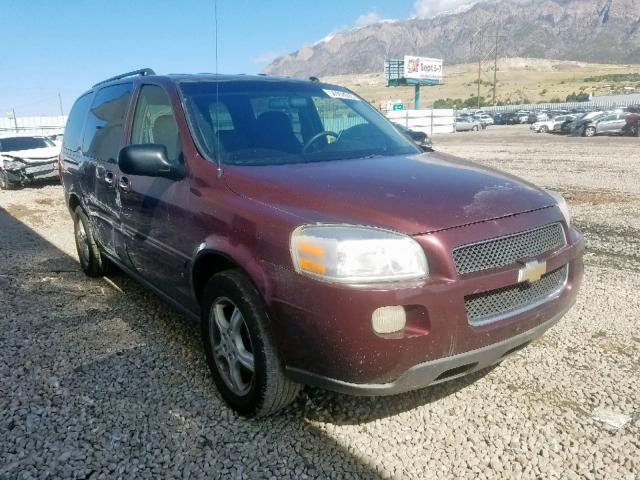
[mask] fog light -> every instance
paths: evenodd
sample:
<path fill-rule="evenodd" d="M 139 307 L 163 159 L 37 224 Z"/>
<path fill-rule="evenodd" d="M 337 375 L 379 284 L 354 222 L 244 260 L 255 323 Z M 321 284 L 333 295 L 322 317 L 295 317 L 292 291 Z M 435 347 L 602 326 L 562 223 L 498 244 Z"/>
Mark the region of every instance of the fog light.
<path fill-rule="evenodd" d="M 372 325 L 375 332 L 379 334 L 388 334 L 402 330 L 406 324 L 406 313 L 403 306 L 388 306 L 376 309 L 373 313 L 372 318 Z"/>

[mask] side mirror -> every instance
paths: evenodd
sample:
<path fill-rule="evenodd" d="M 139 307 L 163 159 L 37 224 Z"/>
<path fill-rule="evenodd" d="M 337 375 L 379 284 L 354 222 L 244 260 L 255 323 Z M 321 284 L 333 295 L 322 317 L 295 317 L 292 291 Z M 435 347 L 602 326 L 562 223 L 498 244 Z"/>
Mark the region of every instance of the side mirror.
<path fill-rule="evenodd" d="M 118 164 L 121 172 L 127 174 L 154 177 L 161 177 L 176 180 L 184 178 L 184 171 L 183 167 L 174 165 L 169 161 L 165 145 L 155 144 L 140 144 L 138 145 L 130 145 L 121 149 L 118 156 Z"/>

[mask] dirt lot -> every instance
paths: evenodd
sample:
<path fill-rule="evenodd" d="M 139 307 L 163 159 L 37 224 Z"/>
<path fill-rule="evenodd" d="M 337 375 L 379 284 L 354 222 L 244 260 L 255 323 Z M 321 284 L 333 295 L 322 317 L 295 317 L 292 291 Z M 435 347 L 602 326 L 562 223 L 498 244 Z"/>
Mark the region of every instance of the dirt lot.
<path fill-rule="evenodd" d="M 605 79 L 597 82 L 585 81 L 586 78 L 619 74 L 640 73 L 640 65 L 600 64 L 560 60 L 525 58 L 500 58 L 498 62 L 498 99 L 527 100 L 533 102 L 543 101 L 548 102 L 554 98 L 565 99 L 568 95 L 586 90 L 594 95 L 610 95 L 614 89 L 621 89 L 626 86 L 635 87 L 637 82 L 614 82 Z M 388 88 L 384 72 L 364 74 L 352 74 L 323 77 L 323 81 L 345 86 L 353 90 L 375 105 L 385 106 L 387 100 L 392 98 L 403 99 L 405 106 L 412 106 L 414 98 L 414 86 Z M 423 90 L 423 105 L 430 105 L 434 100 L 450 98 L 466 99 L 477 94 L 478 63 L 450 65 L 445 63 L 444 68 L 446 80 L 443 84 L 429 87 Z M 486 98 L 492 98 L 492 78 L 489 76 L 482 79 L 487 83 L 482 84 L 480 95 Z"/>
<path fill-rule="evenodd" d="M 640 142 L 634 138 L 565 138 L 527 132 L 525 125 L 435 137 L 435 148 L 514 173 L 543 186 L 562 190 L 570 201 L 576 224 L 587 236 L 586 278 L 577 306 L 542 339 L 492 371 L 417 392 L 381 399 L 355 398 L 311 389 L 281 415 L 258 421 L 243 420 L 224 407 L 213 386 L 205 366 L 198 328 L 122 274 L 101 280 L 87 279 L 78 268 L 70 220 L 58 185 L 0 193 L 0 478 L 297 478 L 593 478 L 636 479 L 640 471 L 640 272 Z"/>

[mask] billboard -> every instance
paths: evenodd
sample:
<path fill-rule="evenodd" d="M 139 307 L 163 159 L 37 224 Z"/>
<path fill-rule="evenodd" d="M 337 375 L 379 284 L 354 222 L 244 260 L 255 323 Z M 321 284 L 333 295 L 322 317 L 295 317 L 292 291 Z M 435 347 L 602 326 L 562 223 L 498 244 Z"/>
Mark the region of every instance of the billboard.
<path fill-rule="evenodd" d="M 427 81 L 435 83 L 442 83 L 443 65 L 442 59 L 411 56 L 404 56 L 404 79 L 412 79 L 420 81 Z"/>

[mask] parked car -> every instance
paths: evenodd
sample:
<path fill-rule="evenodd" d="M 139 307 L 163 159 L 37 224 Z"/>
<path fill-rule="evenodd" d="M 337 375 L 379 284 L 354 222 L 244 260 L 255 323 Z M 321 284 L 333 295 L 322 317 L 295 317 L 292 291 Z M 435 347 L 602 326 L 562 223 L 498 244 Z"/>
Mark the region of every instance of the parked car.
<path fill-rule="evenodd" d="M 477 131 L 483 128 L 482 123 L 469 116 L 457 116 L 455 123 L 455 129 L 457 132 L 462 131 Z"/>
<path fill-rule="evenodd" d="M 625 125 L 623 128 L 623 134 L 630 136 L 640 136 L 640 107 L 633 106 L 627 109 L 628 113 L 625 119 Z"/>
<path fill-rule="evenodd" d="M 560 125 L 559 132 L 563 134 L 569 134 L 573 129 L 575 124 L 586 116 L 586 113 L 575 113 L 577 114 L 567 115 L 565 121 Z"/>
<path fill-rule="evenodd" d="M 51 140 L 42 136 L 8 136 L 0 139 L 0 189 L 7 190 L 30 183 L 34 181 L 54 178 L 58 176 L 57 163 L 59 149 Z"/>
<path fill-rule="evenodd" d="M 55 145 L 60 147 L 62 144 L 64 134 L 60 133 L 61 134 L 57 134 L 49 135 L 48 137 Z"/>
<path fill-rule="evenodd" d="M 419 146 L 423 151 L 428 152 L 433 151 L 433 147 L 431 138 L 426 133 L 410 129 L 398 123 L 394 123 L 394 126 L 403 134 L 408 138 Z"/>
<path fill-rule="evenodd" d="M 537 111 L 539 112 L 529 112 L 528 119 L 528 123 L 533 124 L 537 122 L 543 122 L 549 120 L 550 116 L 546 113 L 548 112 L 541 111 Z"/>
<path fill-rule="evenodd" d="M 302 383 L 362 396 L 394 394 L 449 380 L 496 364 L 528 344 L 557 322 L 574 303 L 582 278 L 584 241 L 571 223 L 566 203 L 559 194 L 543 190 L 512 176 L 449 156 L 422 152 L 362 98 L 339 86 L 318 82 L 257 76 L 195 75 L 158 76 L 146 69 L 118 76 L 95 85 L 75 102 L 68 120 L 61 158 L 65 201 L 72 216 L 80 265 L 88 276 L 101 276 L 114 264 L 200 324 L 207 361 L 220 395 L 234 410 L 247 417 L 270 414 L 294 400 Z M 340 123 L 346 111 L 354 123 Z"/>
<path fill-rule="evenodd" d="M 515 112 L 509 112 L 504 114 L 503 113 L 504 123 L 506 125 L 511 125 L 520 124 L 521 122 L 521 115 Z"/>
<path fill-rule="evenodd" d="M 580 125 L 581 136 L 589 137 L 602 134 L 622 134 L 626 123 L 625 118 L 628 114 L 621 112 L 608 113 L 585 120 Z"/>
<path fill-rule="evenodd" d="M 474 121 L 479 123 L 482 129 L 486 129 L 488 125 L 487 121 L 484 119 L 479 115 L 475 113 L 471 113 L 469 114 L 463 114 L 463 116 L 466 116 L 470 121 L 474 122 Z"/>
<path fill-rule="evenodd" d="M 495 113 L 497 114 L 493 114 L 494 124 L 497 125 L 505 125 L 506 123 L 506 114 L 502 113 Z"/>
<path fill-rule="evenodd" d="M 530 130 L 540 133 L 559 132 L 563 123 L 566 121 L 571 121 L 575 119 L 575 116 L 571 115 L 561 115 L 552 118 L 549 120 L 535 123 L 530 126 Z"/>
<path fill-rule="evenodd" d="M 492 116 L 487 113 L 482 113 L 480 114 L 476 114 L 476 118 L 482 122 L 486 125 L 493 125 L 495 122 Z"/>

